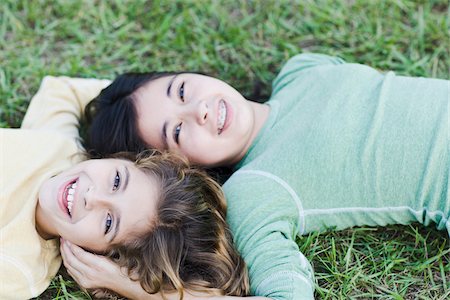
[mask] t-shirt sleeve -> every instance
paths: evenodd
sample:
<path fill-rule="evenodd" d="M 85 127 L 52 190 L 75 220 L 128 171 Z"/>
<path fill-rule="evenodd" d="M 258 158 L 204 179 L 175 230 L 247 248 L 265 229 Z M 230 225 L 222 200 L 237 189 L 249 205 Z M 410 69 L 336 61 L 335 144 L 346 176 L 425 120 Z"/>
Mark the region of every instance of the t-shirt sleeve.
<path fill-rule="evenodd" d="M 322 54 L 305 53 L 303 54 L 299 54 L 289 59 L 275 79 L 272 86 L 273 89 L 272 96 L 293 80 L 298 76 L 298 73 L 309 69 L 315 67 L 327 65 L 338 65 L 346 62 L 340 58 L 326 55 Z"/>
<path fill-rule="evenodd" d="M 45 76 L 38 91 L 32 99 L 22 123 L 21 128 L 30 129 L 56 130 L 61 133 L 75 137 L 78 137 L 78 129 L 79 119 L 87 103 L 99 94 L 110 82 L 109 80 L 88 79 L 76 78 Z"/>
<path fill-rule="evenodd" d="M 253 295 L 268 297 L 274 299 L 314 299 L 314 283 L 313 270 L 309 262 L 300 251 L 295 241 L 298 230 L 298 211 L 289 192 L 277 183 L 269 179 L 256 175 L 238 174 L 238 171 L 225 183 L 224 188 L 228 203 L 228 221 L 234 237 L 234 241 L 238 250 L 246 262 L 249 272 L 251 291 Z"/>
<path fill-rule="evenodd" d="M 38 296 L 41 291 L 35 286 L 32 275 L 27 269 L 26 266 L 17 265 L 17 261 L 11 259 L 2 253 L 0 253 L 0 299 L 27 299 Z"/>

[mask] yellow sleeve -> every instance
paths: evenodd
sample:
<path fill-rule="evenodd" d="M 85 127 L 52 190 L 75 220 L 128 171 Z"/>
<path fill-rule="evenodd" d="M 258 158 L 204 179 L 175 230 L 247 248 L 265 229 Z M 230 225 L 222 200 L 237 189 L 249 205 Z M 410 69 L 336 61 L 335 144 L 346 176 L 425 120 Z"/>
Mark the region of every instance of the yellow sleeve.
<path fill-rule="evenodd" d="M 37 93 L 32 99 L 22 123 L 21 128 L 28 129 L 56 130 L 61 133 L 76 138 L 78 137 L 78 129 L 79 119 L 86 105 L 101 92 L 101 90 L 110 84 L 110 80 L 89 79 L 62 77 L 45 76 Z"/>
<path fill-rule="evenodd" d="M 47 289 L 60 266 L 60 259 L 59 252 L 54 251 L 51 255 L 59 257 L 57 259 L 53 258 L 46 262 L 50 265 L 43 265 L 45 263 L 40 261 L 34 266 L 35 268 L 29 265 L 30 264 L 19 257 L 9 256 L 0 252 L 0 299 L 28 299 L 39 296 L 41 294 Z M 38 265 L 40 262 L 42 265 Z"/>
<path fill-rule="evenodd" d="M 28 270 L 26 266 L 20 265 L 20 261 L 14 259 L 10 260 L 10 257 L 5 256 L 0 253 L 0 299 L 27 299 L 38 296 L 42 291 L 36 288 L 34 280 L 32 273 Z"/>

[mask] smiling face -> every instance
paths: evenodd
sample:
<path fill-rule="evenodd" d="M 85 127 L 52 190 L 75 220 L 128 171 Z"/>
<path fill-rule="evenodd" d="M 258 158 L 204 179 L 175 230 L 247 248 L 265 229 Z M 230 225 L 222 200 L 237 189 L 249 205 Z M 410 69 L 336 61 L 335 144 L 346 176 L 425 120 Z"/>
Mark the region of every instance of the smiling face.
<path fill-rule="evenodd" d="M 183 73 L 176 75 L 168 76 L 156 79 L 139 88 L 134 94 L 135 105 L 137 113 L 137 125 L 140 136 L 149 146 L 161 150 L 170 150 L 186 156 L 192 162 L 204 166 L 221 166 L 235 164 L 245 155 L 260 127 L 260 120 L 265 115 L 257 115 L 258 108 L 263 105 L 248 101 L 237 91 L 226 83 L 215 78 L 197 74 Z"/>
<path fill-rule="evenodd" d="M 146 174 L 139 169 L 130 161 L 118 159 L 100 159 L 84 161 L 48 180 L 43 184 L 39 192 L 39 197 L 36 214 L 37 229 L 46 236 L 61 237 L 84 248 L 97 252 L 106 251 L 111 245 L 126 241 L 127 236 L 150 229 L 152 222 L 156 215 L 156 207 L 159 195 L 159 186 L 155 178 Z"/>

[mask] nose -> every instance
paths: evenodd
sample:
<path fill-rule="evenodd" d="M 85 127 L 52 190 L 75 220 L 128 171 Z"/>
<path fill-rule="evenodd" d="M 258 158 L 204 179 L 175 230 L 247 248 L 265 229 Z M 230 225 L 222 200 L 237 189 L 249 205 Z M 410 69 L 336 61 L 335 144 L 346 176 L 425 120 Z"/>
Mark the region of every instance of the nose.
<path fill-rule="evenodd" d="M 84 201 L 85 207 L 87 210 L 91 210 L 95 208 L 102 207 L 106 207 L 109 205 L 110 201 L 107 196 L 106 196 L 102 194 L 93 187 L 89 187 L 86 193 L 85 194 Z"/>
<path fill-rule="evenodd" d="M 184 119 L 190 119 L 194 121 L 200 125 L 204 125 L 207 121 L 208 115 L 208 105 L 206 101 L 200 100 L 201 101 L 196 101 L 185 105 L 184 115 Z"/>

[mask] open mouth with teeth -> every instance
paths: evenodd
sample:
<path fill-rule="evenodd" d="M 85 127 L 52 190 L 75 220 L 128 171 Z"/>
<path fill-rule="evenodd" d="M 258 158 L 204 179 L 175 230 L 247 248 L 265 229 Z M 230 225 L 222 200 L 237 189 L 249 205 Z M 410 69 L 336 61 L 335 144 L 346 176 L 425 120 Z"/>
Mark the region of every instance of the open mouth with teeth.
<path fill-rule="evenodd" d="M 225 125 L 227 114 L 227 108 L 226 104 L 224 100 L 220 100 L 219 104 L 218 117 L 217 125 L 218 127 L 218 134 L 221 134 Z"/>
<path fill-rule="evenodd" d="M 68 213 L 71 218 L 72 216 L 72 210 L 75 192 L 77 185 L 77 181 L 75 180 L 67 185 L 66 189 L 63 196 L 63 200 Z"/>

